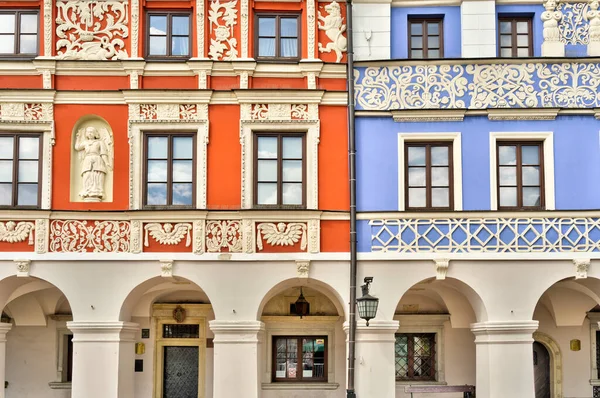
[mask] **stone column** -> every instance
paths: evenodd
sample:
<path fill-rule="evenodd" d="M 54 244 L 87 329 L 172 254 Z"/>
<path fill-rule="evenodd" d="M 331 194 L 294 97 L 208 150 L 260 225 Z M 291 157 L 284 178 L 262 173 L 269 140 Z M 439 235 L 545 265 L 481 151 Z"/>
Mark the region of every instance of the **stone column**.
<path fill-rule="evenodd" d="M 5 398 L 5 389 L 4 387 L 6 379 L 6 371 L 5 373 L 6 365 L 6 344 L 7 340 L 6 335 L 12 328 L 12 323 L 0 323 L 0 398 Z"/>
<path fill-rule="evenodd" d="M 115 322 L 68 322 L 67 326 L 73 333 L 73 355 L 72 398 L 129 398 L 134 397 L 134 365 L 135 351 L 134 342 L 139 326 L 134 323 L 114 321 Z"/>
<path fill-rule="evenodd" d="M 471 329 L 475 336 L 476 352 L 476 380 L 477 396 L 489 398 L 505 398 L 509 397 L 530 398 L 535 398 L 533 363 L 533 333 L 538 329 L 538 321 L 495 321 L 472 324 Z"/>
<path fill-rule="evenodd" d="M 562 12 L 556 10 L 557 4 L 556 0 L 545 0 L 544 5 L 545 11 L 542 13 L 541 18 L 543 22 L 543 40 L 541 52 L 542 52 L 542 56 L 549 57 L 563 57 L 565 54 L 565 45 L 560 40 L 560 33 L 558 28 L 558 24 L 563 17 Z"/>
<path fill-rule="evenodd" d="M 398 321 L 371 320 L 367 328 L 364 321 L 360 321 L 356 331 L 355 389 L 357 397 L 395 398 L 396 394 L 395 377 L 395 334 L 400 326 Z M 344 323 L 345 333 L 349 331 L 348 323 Z"/>
<path fill-rule="evenodd" d="M 210 328 L 214 335 L 214 367 L 213 398 L 230 398 L 234 397 L 259 398 L 261 389 L 258 364 L 261 335 L 264 331 L 264 324 L 259 321 L 226 321 L 214 320 L 209 322 Z"/>

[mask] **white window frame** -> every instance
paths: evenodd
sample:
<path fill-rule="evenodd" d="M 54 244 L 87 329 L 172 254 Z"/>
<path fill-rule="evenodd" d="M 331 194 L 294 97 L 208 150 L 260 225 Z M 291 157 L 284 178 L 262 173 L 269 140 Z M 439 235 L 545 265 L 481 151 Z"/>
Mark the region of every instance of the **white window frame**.
<path fill-rule="evenodd" d="M 553 141 L 553 132 L 490 132 L 489 136 L 490 150 L 490 207 L 492 211 L 498 210 L 497 179 L 497 157 L 496 150 L 498 142 L 507 141 L 537 141 L 543 144 L 544 191 L 545 210 L 555 210 L 554 164 Z"/>
<path fill-rule="evenodd" d="M 396 380 L 396 385 L 446 385 L 445 376 L 445 371 L 444 324 L 450 321 L 450 314 L 414 314 L 409 315 L 395 315 L 393 319 L 399 321 L 400 325 L 396 333 L 435 333 L 436 371 L 436 381 L 420 381 L 412 380 L 400 381 Z M 395 341 L 394 343 L 394 351 L 395 349 Z"/>
<path fill-rule="evenodd" d="M 242 164 L 241 200 L 243 209 L 250 209 L 254 208 L 254 134 L 262 132 L 274 132 L 296 134 L 300 132 L 305 134 L 306 155 L 305 164 L 306 169 L 305 194 L 306 209 L 313 210 L 318 210 L 318 148 L 320 132 L 320 124 L 318 118 L 318 104 L 308 103 L 309 120 L 292 120 L 287 118 L 263 120 L 252 119 L 252 104 L 241 104 L 241 125 L 240 136 Z"/>
<path fill-rule="evenodd" d="M 421 142 L 444 141 L 452 143 L 452 148 L 453 188 L 452 186 L 454 207 L 450 210 L 459 211 L 463 211 L 462 184 L 462 159 L 461 136 L 461 132 L 429 132 L 425 133 L 398 133 L 398 211 L 406 211 L 405 200 L 405 186 L 407 183 L 405 180 L 405 147 L 406 143 L 415 142 Z"/>

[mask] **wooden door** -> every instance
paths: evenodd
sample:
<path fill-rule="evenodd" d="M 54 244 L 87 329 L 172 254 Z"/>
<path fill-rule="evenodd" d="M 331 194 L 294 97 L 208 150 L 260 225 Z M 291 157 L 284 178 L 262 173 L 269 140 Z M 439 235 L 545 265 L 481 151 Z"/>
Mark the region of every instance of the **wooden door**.
<path fill-rule="evenodd" d="M 550 356 L 548 351 L 544 345 L 536 341 L 533 345 L 534 379 L 535 387 L 535 398 L 551 398 L 550 379 Z"/>

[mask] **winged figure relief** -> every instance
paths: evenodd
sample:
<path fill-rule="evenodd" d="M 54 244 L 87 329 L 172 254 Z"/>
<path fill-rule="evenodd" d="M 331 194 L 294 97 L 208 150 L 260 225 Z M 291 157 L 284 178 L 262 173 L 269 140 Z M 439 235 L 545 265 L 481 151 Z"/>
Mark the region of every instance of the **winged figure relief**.
<path fill-rule="evenodd" d="M 307 235 L 307 226 L 303 223 L 262 223 L 257 226 L 257 246 L 259 250 L 263 250 L 263 240 L 266 240 L 267 245 L 276 246 L 292 246 L 300 241 L 300 250 L 306 250 L 307 244 L 306 233 Z"/>
<path fill-rule="evenodd" d="M 0 241 L 3 242 L 13 243 L 25 241 L 28 237 L 28 244 L 33 246 L 33 231 L 35 227 L 34 223 L 30 222 L 20 222 L 9 221 L 5 222 L 0 222 Z"/>
<path fill-rule="evenodd" d="M 192 224 L 186 223 L 179 223 L 174 225 L 169 223 L 162 224 L 160 223 L 149 223 L 144 226 L 145 235 L 144 236 L 144 246 L 149 247 L 149 242 L 148 235 L 152 236 L 158 243 L 165 245 L 177 245 L 182 241 L 185 236 L 186 240 L 186 247 L 191 246 L 191 236 Z"/>

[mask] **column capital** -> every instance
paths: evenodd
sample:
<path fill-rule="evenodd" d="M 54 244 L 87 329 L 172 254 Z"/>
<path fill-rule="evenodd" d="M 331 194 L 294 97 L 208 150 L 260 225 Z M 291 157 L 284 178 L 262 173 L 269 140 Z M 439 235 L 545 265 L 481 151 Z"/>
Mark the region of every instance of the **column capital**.
<path fill-rule="evenodd" d="M 523 320 L 519 321 L 491 321 L 471 324 L 471 330 L 476 337 L 475 344 L 516 343 L 530 343 L 534 341 L 532 335 L 538 328 L 540 322 L 532 320 Z"/>
<path fill-rule="evenodd" d="M 101 321 L 97 322 L 91 321 L 73 321 L 67 322 L 67 326 L 74 334 L 73 341 L 80 342 L 108 342 L 133 341 L 139 328 L 138 324 L 130 322 L 112 321 Z"/>
<path fill-rule="evenodd" d="M 209 322 L 209 326 L 215 337 L 213 341 L 215 344 L 222 343 L 258 343 L 258 335 L 266 330 L 263 322 L 259 321 L 246 320 L 232 321 L 213 320 Z"/>
<path fill-rule="evenodd" d="M 9 323 L 0 322 L 0 342 L 6 342 L 6 335 L 11 329 L 13 324 Z"/>

